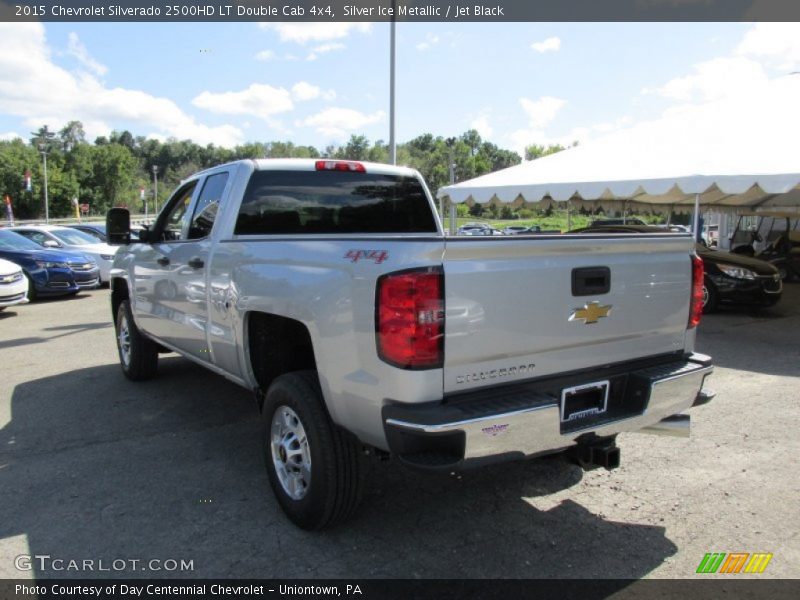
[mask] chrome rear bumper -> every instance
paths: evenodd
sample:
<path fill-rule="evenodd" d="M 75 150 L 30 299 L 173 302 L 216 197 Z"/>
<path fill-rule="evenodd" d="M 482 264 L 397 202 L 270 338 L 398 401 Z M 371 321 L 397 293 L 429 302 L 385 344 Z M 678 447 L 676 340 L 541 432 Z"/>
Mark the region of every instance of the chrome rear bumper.
<path fill-rule="evenodd" d="M 697 363 L 692 357 L 682 363 L 673 363 L 666 368 L 646 369 L 630 373 L 629 377 L 646 377 L 648 382 L 644 409 L 637 414 L 611 421 L 595 420 L 584 427 L 565 429 L 560 412 L 560 399 L 533 391 L 526 396 L 518 391 L 514 397 L 505 397 L 500 389 L 487 412 L 461 420 L 448 419 L 437 423 L 435 418 L 413 419 L 413 412 L 405 411 L 401 417 L 393 416 L 391 411 L 384 411 L 384 424 L 390 448 L 405 461 L 418 466 L 443 467 L 478 459 L 481 463 L 492 456 L 500 459 L 545 454 L 569 447 L 588 436 L 601 438 L 648 428 L 662 430 L 670 428 L 677 432 L 684 430 L 688 433 L 688 417 L 671 424 L 669 418 L 694 405 L 701 393 L 704 380 L 714 370 L 708 357 L 698 355 Z M 517 403 L 519 408 L 497 412 L 496 407 Z M 471 407 L 467 412 L 482 412 L 479 408 Z"/>

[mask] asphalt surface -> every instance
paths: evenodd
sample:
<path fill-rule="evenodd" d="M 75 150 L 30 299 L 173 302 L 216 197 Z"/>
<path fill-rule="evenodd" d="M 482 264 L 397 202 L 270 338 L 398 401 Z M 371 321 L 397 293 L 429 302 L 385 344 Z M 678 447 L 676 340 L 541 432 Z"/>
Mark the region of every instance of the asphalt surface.
<path fill-rule="evenodd" d="M 118 367 L 107 290 L 88 292 L 71 299 L 44 301 L 4 311 L 0 323 L 0 577 L 122 576 L 127 577 L 452 577 L 456 578 L 601 577 L 692 577 L 706 552 L 772 552 L 774 557 L 761 577 L 800 577 L 800 479 L 797 475 L 800 365 L 800 284 L 793 284 L 777 308 L 755 312 L 731 311 L 704 317 L 696 349 L 714 356 L 717 366 L 711 385 L 719 394 L 711 404 L 693 409 L 691 439 L 621 434 L 622 467 L 614 471 L 583 471 L 555 459 L 514 463 L 450 476 L 419 475 L 392 462 L 372 464 L 361 512 L 352 522 L 324 534 L 296 530 L 283 516 L 271 494 L 259 452 L 259 421 L 250 393 L 172 354 L 161 358 L 158 378 L 138 385 L 126 380 Z M 64 563 L 37 563 L 23 572 L 14 566 L 19 555 L 47 555 Z M 95 572 L 69 570 L 69 560 L 92 560 Z M 192 561 L 192 571 L 168 571 L 170 559 Z M 126 560 L 122 571 L 98 572 L 101 559 L 105 568 Z M 142 563 L 160 559 L 162 571 L 142 570 Z"/>

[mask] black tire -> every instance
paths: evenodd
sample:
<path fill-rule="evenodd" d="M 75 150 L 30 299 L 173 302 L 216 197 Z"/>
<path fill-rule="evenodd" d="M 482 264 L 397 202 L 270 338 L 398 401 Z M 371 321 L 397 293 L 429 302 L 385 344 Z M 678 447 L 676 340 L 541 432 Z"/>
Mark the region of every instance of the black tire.
<path fill-rule="evenodd" d="M 703 313 L 711 313 L 717 310 L 719 302 L 719 294 L 714 284 L 706 278 L 703 284 Z"/>
<path fill-rule="evenodd" d="M 156 344 L 139 332 L 133 319 L 129 301 L 124 299 L 118 308 L 115 326 L 118 353 L 121 367 L 126 377 L 134 381 L 141 381 L 151 378 L 156 374 L 158 361 L 158 349 Z M 127 344 L 123 341 L 127 339 Z"/>
<path fill-rule="evenodd" d="M 271 384 L 265 398 L 262 413 L 262 428 L 263 451 L 269 481 L 280 506 L 291 521 L 300 528 L 308 530 L 320 530 L 332 527 L 351 517 L 361 500 L 365 467 L 363 451 L 357 440 L 332 422 L 325 407 L 316 371 L 299 371 L 280 376 Z M 287 415 L 290 421 L 299 423 L 307 445 L 302 447 L 297 445 L 292 449 L 280 443 L 273 445 L 273 416 L 278 420 L 276 436 L 287 443 L 291 433 L 281 433 Z M 296 486 L 298 497 L 293 497 L 280 478 L 291 479 L 287 474 L 290 470 L 299 475 L 306 456 L 310 459 L 308 465 L 308 481 Z M 301 454 L 299 461 L 293 462 L 290 453 Z M 284 465 L 283 475 L 279 474 L 279 464 Z"/>
<path fill-rule="evenodd" d="M 28 292 L 27 297 L 30 302 L 33 302 L 37 300 L 37 296 L 33 279 L 28 273 L 24 273 L 24 275 L 28 281 Z"/>

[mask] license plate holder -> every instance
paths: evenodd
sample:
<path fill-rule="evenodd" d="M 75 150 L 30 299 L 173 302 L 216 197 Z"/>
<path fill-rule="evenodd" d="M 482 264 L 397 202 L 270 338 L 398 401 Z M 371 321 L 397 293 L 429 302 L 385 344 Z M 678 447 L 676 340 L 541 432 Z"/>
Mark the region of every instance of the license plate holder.
<path fill-rule="evenodd" d="M 609 390 L 610 385 L 608 379 L 563 389 L 561 394 L 560 409 L 561 423 L 578 423 L 585 418 L 601 415 L 607 411 Z"/>

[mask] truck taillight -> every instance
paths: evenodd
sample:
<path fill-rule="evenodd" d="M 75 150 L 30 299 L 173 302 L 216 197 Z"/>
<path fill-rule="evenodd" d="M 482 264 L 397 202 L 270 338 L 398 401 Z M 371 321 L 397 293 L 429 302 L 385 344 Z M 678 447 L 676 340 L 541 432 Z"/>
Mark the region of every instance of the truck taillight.
<path fill-rule="evenodd" d="M 366 168 L 362 163 L 353 161 L 329 160 L 317 160 L 315 163 L 315 167 L 317 171 L 341 171 L 366 173 Z"/>
<path fill-rule="evenodd" d="M 422 369 L 441 368 L 443 364 L 444 308 L 444 292 L 443 273 L 441 268 L 432 267 L 387 274 L 378 279 L 376 297 L 376 338 L 379 357 L 385 362 L 404 369 Z"/>
<path fill-rule="evenodd" d="M 690 313 L 688 325 L 690 329 L 696 327 L 700 322 L 703 309 L 703 299 L 704 295 L 703 291 L 704 283 L 704 267 L 702 259 L 696 255 L 692 255 L 692 282 L 690 308 Z"/>

